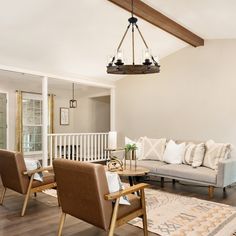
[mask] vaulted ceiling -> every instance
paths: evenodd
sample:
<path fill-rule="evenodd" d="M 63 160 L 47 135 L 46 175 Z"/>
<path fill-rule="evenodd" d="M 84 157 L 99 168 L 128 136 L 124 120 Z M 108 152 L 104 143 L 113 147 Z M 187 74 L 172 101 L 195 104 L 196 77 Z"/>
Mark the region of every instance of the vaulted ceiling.
<path fill-rule="evenodd" d="M 130 14 L 106 0 L 72 0 L 68 1 L 64 0 L 40 0 L 36 1 L 28 0 L 10 0 L 6 1 L 0 0 L 1 7 L 0 12 L 0 64 L 62 75 L 68 75 L 80 78 L 108 79 L 117 77 L 106 74 L 106 65 L 108 56 L 114 53 L 120 39 L 127 25 L 127 19 Z M 236 38 L 236 0 L 144 0 L 143 1 L 203 38 L 208 39 Z M 147 42 L 148 42 L 154 55 L 158 55 L 162 58 L 183 48 L 189 46 L 184 42 L 148 23 L 140 19 L 139 25 Z M 139 38 L 136 42 L 137 48 L 137 60 L 142 61 L 142 51 L 144 48 Z M 129 36 L 125 42 L 124 53 L 126 59 L 128 60 L 130 53 L 130 40 Z"/>

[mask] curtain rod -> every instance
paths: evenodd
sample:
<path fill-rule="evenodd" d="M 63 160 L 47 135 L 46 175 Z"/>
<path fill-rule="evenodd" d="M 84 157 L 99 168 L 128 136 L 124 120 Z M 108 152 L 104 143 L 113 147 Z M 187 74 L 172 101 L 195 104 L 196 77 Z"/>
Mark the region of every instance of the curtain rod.
<path fill-rule="evenodd" d="M 42 93 L 34 92 L 24 91 L 20 90 L 16 90 L 16 92 L 20 92 L 29 94 L 33 94 L 42 95 Z M 47 94 L 50 95 L 57 96 L 55 94 Z"/>

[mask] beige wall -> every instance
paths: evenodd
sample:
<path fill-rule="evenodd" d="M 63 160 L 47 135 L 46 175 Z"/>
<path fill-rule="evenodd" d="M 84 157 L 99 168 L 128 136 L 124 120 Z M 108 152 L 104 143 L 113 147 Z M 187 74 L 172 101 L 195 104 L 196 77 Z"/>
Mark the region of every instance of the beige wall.
<path fill-rule="evenodd" d="M 220 142 L 231 142 L 236 146 L 236 64 L 235 56 L 236 54 L 236 40 L 211 40 L 206 42 L 205 47 L 194 48 L 189 46 L 165 58 L 161 62 L 161 74 L 137 76 L 130 76 L 117 82 L 116 95 L 116 128 L 122 143 L 124 134 L 133 138 L 145 135 L 151 137 L 163 137 L 179 139 L 206 140 L 210 138 Z"/>

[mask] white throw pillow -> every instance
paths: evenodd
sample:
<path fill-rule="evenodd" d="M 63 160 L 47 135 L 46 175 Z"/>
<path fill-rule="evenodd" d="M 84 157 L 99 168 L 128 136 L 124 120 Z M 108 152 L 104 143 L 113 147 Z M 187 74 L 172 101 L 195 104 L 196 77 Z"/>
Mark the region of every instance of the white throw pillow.
<path fill-rule="evenodd" d="M 123 190 L 124 188 L 121 182 L 119 175 L 117 173 L 113 172 L 106 171 L 106 175 L 109 191 L 111 193 L 112 193 Z M 120 198 L 119 203 L 120 204 L 126 205 L 130 205 L 130 203 L 127 197 L 128 196 L 124 196 Z"/>
<path fill-rule="evenodd" d="M 231 144 L 225 143 L 216 143 L 212 140 L 208 140 L 206 143 L 206 152 L 203 163 L 203 166 L 216 170 L 218 169 L 218 165 L 219 161 L 227 159 L 232 149 L 232 148 Z"/>
<path fill-rule="evenodd" d="M 129 139 L 131 138 L 125 137 L 125 145 L 130 144 L 132 144 L 130 145 L 136 144 L 137 148 L 136 152 L 136 156 L 137 160 L 138 160 L 142 159 L 143 155 L 143 137 L 141 137 L 137 140 L 138 141 L 134 140 Z"/>
<path fill-rule="evenodd" d="M 183 163 L 185 164 L 192 165 L 194 167 L 198 167 L 202 165 L 206 148 L 204 143 L 197 144 L 191 143 L 190 143 L 186 145 L 184 154 L 183 159 Z"/>
<path fill-rule="evenodd" d="M 165 138 L 157 139 L 153 139 L 145 137 L 143 139 L 143 155 L 142 159 L 156 160 L 163 161 L 163 155 L 165 150 L 166 140 Z"/>
<path fill-rule="evenodd" d="M 167 143 L 166 148 L 163 157 L 163 161 L 170 164 L 181 164 L 182 162 L 183 157 L 185 148 L 185 143 L 177 144 L 172 140 L 171 140 Z"/>

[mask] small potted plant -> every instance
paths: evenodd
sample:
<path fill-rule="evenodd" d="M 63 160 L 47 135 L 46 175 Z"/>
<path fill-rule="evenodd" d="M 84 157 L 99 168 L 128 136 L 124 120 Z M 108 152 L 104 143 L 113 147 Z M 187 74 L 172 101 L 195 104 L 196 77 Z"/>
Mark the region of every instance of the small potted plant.
<path fill-rule="evenodd" d="M 138 149 L 136 144 L 135 143 L 133 144 L 129 144 L 125 145 L 125 163 L 124 168 L 126 168 L 126 160 L 129 159 L 130 161 L 130 169 L 132 169 L 132 160 L 136 161 L 135 162 L 135 171 L 137 166 L 136 154 L 136 150 Z"/>

